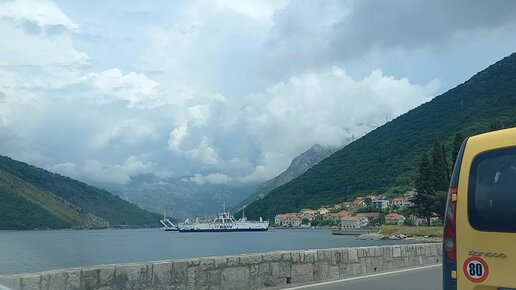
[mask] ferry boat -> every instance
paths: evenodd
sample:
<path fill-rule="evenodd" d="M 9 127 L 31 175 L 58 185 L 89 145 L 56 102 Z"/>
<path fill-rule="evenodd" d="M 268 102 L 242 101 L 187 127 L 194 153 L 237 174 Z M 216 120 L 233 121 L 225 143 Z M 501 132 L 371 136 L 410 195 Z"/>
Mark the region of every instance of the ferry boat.
<path fill-rule="evenodd" d="M 211 221 L 202 221 L 198 218 L 193 222 L 191 222 L 187 219 L 185 222 L 178 225 L 179 232 L 225 232 L 248 231 L 268 231 L 269 222 L 264 220 L 260 217 L 260 221 L 248 221 L 243 212 L 241 219 L 237 220 L 228 212 L 225 211 L 225 205 L 223 212 L 219 213 L 218 216 Z"/>
<path fill-rule="evenodd" d="M 165 231 L 177 231 L 180 229 L 166 217 L 166 214 L 164 210 L 164 217 L 160 222 L 163 226 L 161 229 Z"/>

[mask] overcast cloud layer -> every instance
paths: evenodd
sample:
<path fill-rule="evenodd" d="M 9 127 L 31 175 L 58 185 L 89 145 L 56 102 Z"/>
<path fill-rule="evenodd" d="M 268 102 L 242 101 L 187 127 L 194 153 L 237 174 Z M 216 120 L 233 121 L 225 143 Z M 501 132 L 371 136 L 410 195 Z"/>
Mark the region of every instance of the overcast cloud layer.
<path fill-rule="evenodd" d="M 239 0 L 130 2 L 126 1 L 59 1 L 22 0 L 0 2 L 0 153 L 86 181 L 125 184 L 138 174 L 154 174 L 160 177 L 183 177 L 195 183 L 215 183 L 261 181 L 274 177 L 287 167 L 291 159 L 316 143 L 326 146 L 341 146 L 411 109 L 465 80 L 481 69 L 516 50 L 516 1 L 308 1 L 243 1 Z"/>

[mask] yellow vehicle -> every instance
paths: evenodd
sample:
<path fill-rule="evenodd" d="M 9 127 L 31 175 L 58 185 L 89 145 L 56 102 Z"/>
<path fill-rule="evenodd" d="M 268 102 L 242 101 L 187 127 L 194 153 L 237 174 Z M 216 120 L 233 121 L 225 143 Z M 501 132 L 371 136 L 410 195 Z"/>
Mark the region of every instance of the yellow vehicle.
<path fill-rule="evenodd" d="M 516 128 L 512 128 L 474 136 L 464 140 L 456 161 L 452 175 L 445 217 L 443 252 L 443 286 L 445 290 L 454 289 L 497 290 L 516 289 Z"/>

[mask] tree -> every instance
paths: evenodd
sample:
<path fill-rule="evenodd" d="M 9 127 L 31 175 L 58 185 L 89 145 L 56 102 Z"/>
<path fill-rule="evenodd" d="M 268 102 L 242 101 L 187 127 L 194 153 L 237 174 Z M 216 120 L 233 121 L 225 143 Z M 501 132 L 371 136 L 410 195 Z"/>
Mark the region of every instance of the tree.
<path fill-rule="evenodd" d="M 457 158 L 457 156 L 461 146 L 464 139 L 464 136 L 459 132 L 458 131 L 455 135 L 455 137 L 453 142 L 452 155 L 451 154 L 452 167 L 455 162 Z"/>
<path fill-rule="evenodd" d="M 432 170 L 431 168 L 432 182 L 433 183 L 431 186 L 434 191 L 447 191 L 450 184 L 448 163 L 446 157 L 446 151 L 444 145 L 437 142 L 433 145 L 432 158 Z"/>
<path fill-rule="evenodd" d="M 430 220 L 432 212 L 434 208 L 435 196 L 433 172 L 433 168 L 431 160 L 428 154 L 424 153 L 422 157 L 419 166 L 415 183 L 417 193 L 413 200 L 414 204 L 414 210 L 416 214 L 427 219 L 428 225 L 430 225 Z"/>

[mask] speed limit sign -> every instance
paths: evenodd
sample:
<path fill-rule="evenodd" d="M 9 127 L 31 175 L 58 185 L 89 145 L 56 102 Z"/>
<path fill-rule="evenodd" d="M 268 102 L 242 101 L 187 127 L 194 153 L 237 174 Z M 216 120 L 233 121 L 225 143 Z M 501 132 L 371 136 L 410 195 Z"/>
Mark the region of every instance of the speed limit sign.
<path fill-rule="evenodd" d="M 475 283 L 478 283 L 483 281 L 488 278 L 489 270 L 487 263 L 480 257 L 469 257 L 464 263 L 463 269 L 464 271 L 465 276 L 471 281 Z"/>

